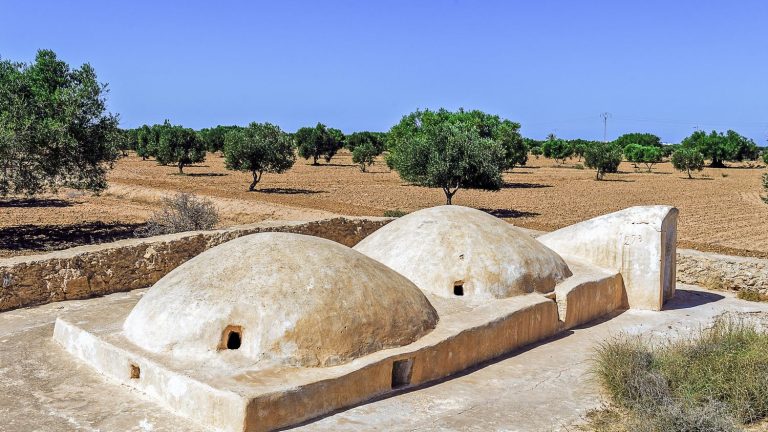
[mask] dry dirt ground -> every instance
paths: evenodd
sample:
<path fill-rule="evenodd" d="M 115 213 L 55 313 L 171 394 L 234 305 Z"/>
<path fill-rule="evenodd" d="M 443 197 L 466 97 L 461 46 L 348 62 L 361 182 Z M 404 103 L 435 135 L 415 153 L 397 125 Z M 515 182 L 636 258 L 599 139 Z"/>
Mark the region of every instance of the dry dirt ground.
<path fill-rule="evenodd" d="M 177 175 L 175 167 L 159 166 L 153 161 L 130 156 L 119 161 L 109 176 L 110 188 L 100 196 L 64 191 L 56 195 L 34 200 L 14 199 L 0 201 L 0 256 L 33 253 L 87 243 L 107 241 L 128 236 L 158 208 L 162 197 L 182 190 L 210 197 L 221 211 L 223 226 L 255 222 L 267 219 L 314 219 L 336 214 L 381 216 L 387 210 L 411 211 L 444 203 L 441 190 L 408 185 L 379 161 L 365 174 L 352 164 L 349 152 L 343 151 L 329 164 L 312 165 L 300 158 L 293 169 L 283 174 L 265 174 L 256 192 L 247 192 L 250 174 L 227 171 L 220 155 L 210 155 L 204 163 L 185 168 L 186 175 Z M 657 165 L 652 173 L 637 172 L 630 163 L 623 163 L 618 174 L 609 174 L 604 181 L 595 181 L 593 170 L 576 168 L 579 162 L 574 159 L 561 166 L 548 159 L 531 157 L 527 166 L 505 174 L 506 186 L 499 191 L 460 190 L 454 198 L 454 204 L 480 208 L 519 226 L 543 230 L 552 230 L 633 205 L 654 204 L 674 205 L 680 209 L 679 232 L 680 247 L 750 256 L 768 257 L 768 205 L 761 201 L 761 175 L 767 170 L 737 165 L 723 169 L 707 168 L 690 180 L 666 163 Z"/>

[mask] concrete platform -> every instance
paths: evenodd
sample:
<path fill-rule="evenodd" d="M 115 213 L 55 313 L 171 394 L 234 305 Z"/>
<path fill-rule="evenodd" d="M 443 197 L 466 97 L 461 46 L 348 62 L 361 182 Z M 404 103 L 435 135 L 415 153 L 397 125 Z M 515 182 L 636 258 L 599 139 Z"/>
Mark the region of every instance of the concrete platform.
<path fill-rule="evenodd" d="M 410 344 L 374 352 L 339 365 L 320 367 L 284 365 L 263 365 L 257 362 L 231 363 L 222 359 L 231 353 L 226 350 L 202 361 L 198 358 L 152 352 L 128 337 L 123 325 L 134 306 L 128 302 L 116 306 L 106 315 L 98 311 L 82 310 L 57 318 L 53 338 L 68 352 L 119 384 L 130 386 L 146 394 L 160 405 L 205 427 L 228 432 L 263 432 L 291 426 L 375 398 L 442 379 L 536 342 L 542 341 L 570 328 L 621 309 L 625 298 L 620 274 L 570 260 L 573 275 L 546 295 L 536 292 L 508 298 L 488 299 L 458 296 L 446 298 L 427 292 L 427 296 L 439 315 L 439 321 L 433 330 Z M 141 318 L 153 329 L 174 330 L 147 318 Z"/>
<path fill-rule="evenodd" d="M 621 331 L 652 335 L 679 334 L 706 325 L 714 317 L 727 311 L 768 312 L 768 305 L 741 301 L 726 294 L 704 291 L 692 286 L 678 285 L 677 296 L 667 304 L 663 312 L 627 311 L 610 320 L 565 332 L 553 339 L 472 369 L 450 379 L 411 389 L 311 421 L 296 430 L 324 431 L 396 430 L 559 431 L 578 421 L 586 411 L 600 405 L 599 390 L 588 374 L 589 362 L 595 344 Z M 135 303 L 145 290 L 137 290 L 94 299 L 65 302 L 0 313 L 0 416 L 3 420 L 0 430 L 12 432 L 20 431 L 183 431 L 200 432 L 204 430 L 162 409 L 137 391 L 104 378 L 66 353 L 52 340 L 53 324 L 57 316 L 83 310 L 108 316 L 122 305 Z"/>

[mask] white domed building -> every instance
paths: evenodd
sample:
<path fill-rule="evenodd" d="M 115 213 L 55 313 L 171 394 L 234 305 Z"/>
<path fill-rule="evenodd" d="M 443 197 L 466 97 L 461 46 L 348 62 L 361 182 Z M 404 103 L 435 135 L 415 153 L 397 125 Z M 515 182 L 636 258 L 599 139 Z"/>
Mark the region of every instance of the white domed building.
<path fill-rule="evenodd" d="M 421 291 L 409 280 L 379 262 L 340 244 L 316 237 L 283 233 L 261 233 L 238 238 L 205 252 L 178 267 L 155 284 L 129 314 L 123 326 L 125 338 L 151 353 L 168 354 L 190 360 L 205 361 L 223 358 L 241 365 L 258 363 L 310 367 L 337 365 L 379 350 L 407 345 L 432 330 L 438 321 L 437 313 Z"/>
<path fill-rule="evenodd" d="M 140 297 L 134 293 L 107 315 L 81 309 L 57 318 L 53 338 L 76 358 L 113 380 L 139 391 L 162 406 L 208 429 L 231 432 L 276 430 L 395 391 L 439 380 L 627 306 L 657 309 L 674 293 L 676 209 L 662 206 L 635 208 L 587 221 L 537 238 L 484 212 L 459 206 L 444 206 L 418 211 L 391 222 L 351 248 L 317 237 L 284 233 L 263 233 L 244 236 L 209 249 L 165 275 Z"/>
<path fill-rule="evenodd" d="M 520 229 L 480 210 L 452 205 L 446 205 L 419 210 L 397 219 L 378 230 L 357 244 L 354 249 L 388 266 L 410 279 L 424 291 L 443 297 L 463 297 L 473 299 L 505 298 L 534 292 L 545 293 L 552 292 L 557 284 L 572 275 L 571 271 L 562 257 Z"/>

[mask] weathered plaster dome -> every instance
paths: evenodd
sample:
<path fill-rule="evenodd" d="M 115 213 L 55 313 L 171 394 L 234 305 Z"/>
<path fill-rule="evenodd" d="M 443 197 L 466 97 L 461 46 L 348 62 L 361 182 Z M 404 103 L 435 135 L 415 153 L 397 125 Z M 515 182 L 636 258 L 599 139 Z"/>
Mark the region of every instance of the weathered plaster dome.
<path fill-rule="evenodd" d="M 283 233 L 260 233 L 238 238 L 206 251 L 175 269 L 155 284 L 136 305 L 124 323 L 124 335 L 133 343 L 151 352 L 172 353 L 180 358 L 202 360 L 217 359 L 226 356 L 239 362 L 266 362 L 297 366 L 327 366 L 343 363 L 378 350 L 409 344 L 433 329 L 438 321 L 437 313 L 421 291 L 409 280 L 378 262 L 343 245 L 316 237 Z"/>
<path fill-rule="evenodd" d="M 544 293 L 552 291 L 557 283 L 571 275 L 571 271 L 559 255 L 521 230 L 501 220 L 482 211 L 460 206 L 451 205 L 430 208 L 414 212 L 389 223 L 360 242 L 353 248 L 385 264 L 410 279 L 423 290 L 445 297 L 463 296 L 483 298 L 503 298 L 535 291 Z"/>

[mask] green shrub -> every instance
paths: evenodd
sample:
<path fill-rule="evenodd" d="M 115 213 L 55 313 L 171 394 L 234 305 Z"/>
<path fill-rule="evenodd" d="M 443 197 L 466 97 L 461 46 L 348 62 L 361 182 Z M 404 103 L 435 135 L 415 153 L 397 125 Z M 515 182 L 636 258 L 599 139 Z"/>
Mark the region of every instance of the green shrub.
<path fill-rule="evenodd" d="M 402 211 L 398 209 L 394 210 L 386 210 L 384 213 L 384 217 L 398 218 L 404 216 L 408 214 L 408 212 Z"/>
<path fill-rule="evenodd" d="M 595 360 L 594 371 L 599 381 L 617 407 L 628 411 L 628 430 L 641 431 L 738 431 L 738 423 L 752 423 L 768 416 L 768 334 L 758 331 L 756 327 L 733 319 L 721 318 L 711 327 L 690 338 L 654 345 L 637 337 L 623 336 L 602 344 L 598 349 Z"/>

